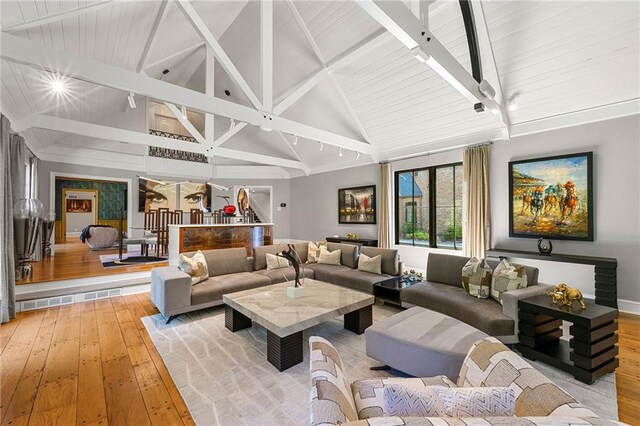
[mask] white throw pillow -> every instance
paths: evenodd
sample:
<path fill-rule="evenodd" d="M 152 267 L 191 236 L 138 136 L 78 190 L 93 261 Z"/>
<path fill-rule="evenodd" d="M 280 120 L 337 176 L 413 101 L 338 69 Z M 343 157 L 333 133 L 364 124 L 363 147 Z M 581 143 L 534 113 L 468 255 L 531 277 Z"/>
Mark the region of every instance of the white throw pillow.
<path fill-rule="evenodd" d="M 336 265 L 338 266 L 341 265 L 341 249 L 338 249 L 330 253 L 326 248 L 322 247 L 320 249 L 320 254 L 317 263 L 321 264 Z"/>
<path fill-rule="evenodd" d="M 525 267 L 521 265 L 513 265 L 503 258 L 494 271 L 491 286 L 491 297 L 503 304 L 503 294 L 508 291 L 514 290 L 527 287 L 528 282 Z"/>
<path fill-rule="evenodd" d="M 275 255 L 276 254 L 267 253 L 266 258 L 267 270 L 273 270 L 277 269 L 286 268 L 289 266 L 289 261 L 285 258 L 280 257 Z"/>
<path fill-rule="evenodd" d="M 307 263 L 317 263 L 319 258 L 321 248 L 326 248 L 327 246 L 327 242 L 320 242 L 316 243 L 312 242 L 309 242 L 308 251 L 308 256 Z"/>
<path fill-rule="evenodd" d="M 191 284 L 193 285 L 203 281 L 207 280 L 209 276 L 207 263 L 204 254 L 199 249 L 191 258 L 183 254 L 179 254 L 179 269 L 188 274 L 191 278 Z"/>
<path fill-rule="evenodd" d="M 449 388 L 442 386 L 435 386 L 417 387 L 396 384 L 385 386 L 384 397 L 385 413 L 389 416 L 424 417 L 513 417 L 515 413 L 515 393 L 513 389 L 506 387 Z"/>
<path fill-rule="evenodd" d="M 381 255 L 377 255 L 373 257 L 370 257 L 364 254 L 360 254 L 358 260 L 358 270 L 379 275 L 382 275 L 381 266 L 382 260 Z"/>

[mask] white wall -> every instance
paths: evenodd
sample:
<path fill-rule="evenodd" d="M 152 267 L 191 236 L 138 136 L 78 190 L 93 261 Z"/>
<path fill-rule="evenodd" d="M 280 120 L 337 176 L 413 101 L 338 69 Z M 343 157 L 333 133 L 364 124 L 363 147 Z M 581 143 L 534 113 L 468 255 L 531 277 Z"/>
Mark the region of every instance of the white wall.
<path fill-rule="evenodd" d="M 344 236 L 348 233 L 355 233 L 364 238 L 377 238 L 378 225 L 338 224 L 338 189 L 343 188 L 376 184 L 376 205 L 379 220 L 379 188 L 380 176 L 379 165 L 374 164 L 365 166 L 295 178 L 291 179 L 292 216 L 291 237 L 295 239 L 306 240 L 322 240 L 329 236 L 339 235 Z"/>
<path fill-rule="evenodd" d="M 492 243 L 495 247 L 537 251 L 535 239 L 509 238 L 509 226 L 508 161 L 587 151 L 594 151 L 594 218 L 595 242 L 553 241 L 554 252 L 618 258 L 618 299 L 640 302 L 640 197 L 640 115 L 623 118 L 515 138 L 511 140 L 494 144 L 491 150 L 491 193 Z M 593 267 L 545 262 L 526 262 L 540 267 L 540 281 L 555 284 L 564 281 L 583 290 L 587 294 L 593 295 Z"/>

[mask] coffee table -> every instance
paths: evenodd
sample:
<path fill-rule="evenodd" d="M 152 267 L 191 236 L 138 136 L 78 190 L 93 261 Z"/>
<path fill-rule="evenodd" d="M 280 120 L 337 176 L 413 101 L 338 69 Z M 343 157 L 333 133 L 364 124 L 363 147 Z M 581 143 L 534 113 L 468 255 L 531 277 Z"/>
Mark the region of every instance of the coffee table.
<path fill-rule="evenodd" d="M 225 306 L 225 326 L 233 332 L 251 327 L 253 321 L 267 329 L 267 360 L 279 370 L 283 371 L 303 361 L 303 330 L 304 330 L 344 314 L 344 328 L 357 334 L 362 334 L 372 323 L 372 306 L 375 300 L 373 296 L 346 288 L 316 280 L 306 279 L 304 283 L 304 296 L 293 299 L 287 297 L 286 290 L 292 283 L 283 283 L 222 295 Z"/>

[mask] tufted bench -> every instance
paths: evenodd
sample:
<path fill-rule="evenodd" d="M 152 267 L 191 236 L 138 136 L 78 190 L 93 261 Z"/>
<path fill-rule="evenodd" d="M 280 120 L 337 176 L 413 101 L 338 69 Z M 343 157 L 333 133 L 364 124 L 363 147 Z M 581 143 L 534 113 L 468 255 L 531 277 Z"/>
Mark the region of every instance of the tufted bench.
<path fill-rule="evenodd" d="M 417 377 L 428 377 L 444 375 L 455 381 L 457 378 L 464 359 L 474 343 L 486 337 L 485 333 L 467 324 L 446 315 L 420 307 L 414 307 L 375 323 L 365 331 L 366 351 L 367 356 L 375 359 L 395 369 Z"/>

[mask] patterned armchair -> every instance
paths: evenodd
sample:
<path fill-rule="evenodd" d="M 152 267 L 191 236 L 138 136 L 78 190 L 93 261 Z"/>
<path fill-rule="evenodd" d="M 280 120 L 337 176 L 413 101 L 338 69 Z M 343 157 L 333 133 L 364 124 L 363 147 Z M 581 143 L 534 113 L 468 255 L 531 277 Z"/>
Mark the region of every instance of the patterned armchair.
<path fill-rule="evenodd" d="M 310 357 L 312 386 L 311 393 L 311 425 L 333 425 L 347 423 L 355 425 L 422 425 L 521 425 L 595 425 L 616 424 L 599 418 L 535 369 L 518 355 L 510 350 L 494 337 L 483 338 L 473 345 L 464 361 L 456 384 L 444 376 L 428 378 L 384 378 L 370 379 L 349 383 L 340 356 L 334 346 L 325 339 L 314 336 L 310 338 Z M 390 417 L 385 412 L 384 387 L 391 384 L 412 386 L 479 387 L 499 386 L 513 388 L 516 398 L 515 413 L 517 418 L 493 417 L 471 420 L 448 418 L 432 418 Z M 549 415 L 554 418 L 550 423 Z"/>

